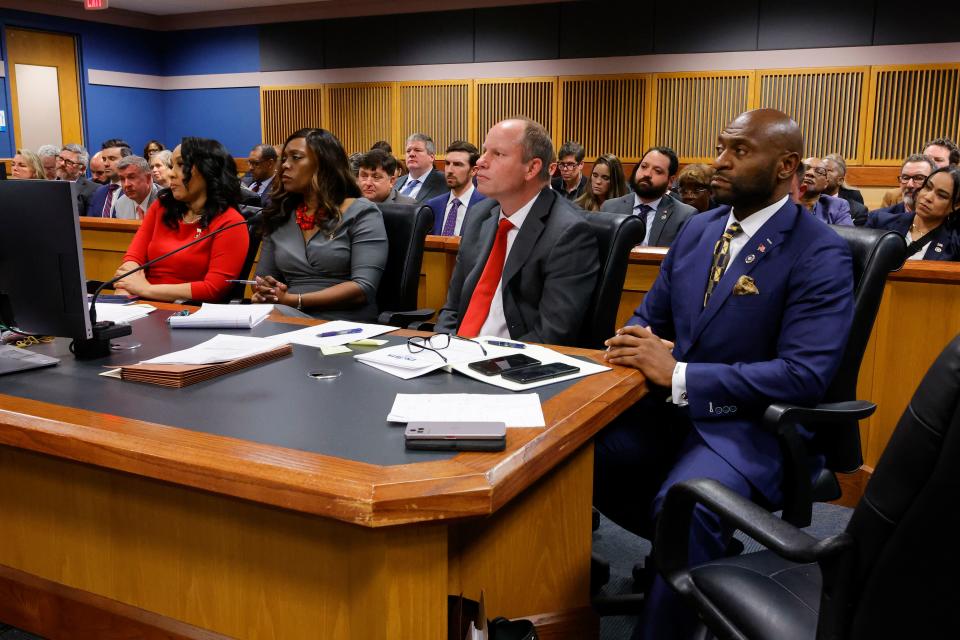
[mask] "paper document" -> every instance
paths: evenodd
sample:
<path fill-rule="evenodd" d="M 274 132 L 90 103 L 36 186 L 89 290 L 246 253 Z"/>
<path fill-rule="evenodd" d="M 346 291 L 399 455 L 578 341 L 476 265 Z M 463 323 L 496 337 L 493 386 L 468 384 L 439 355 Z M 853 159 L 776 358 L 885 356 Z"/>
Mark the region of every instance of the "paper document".
<path fill-rule="evenodd" d="M 255 327 L 264 321 L 273 309 L 273 304 L 259 304 L 243 305 L 203 303 L 200 310 L 187 316 L 170 316 L 169 321 L 171 328 L 210 328 L 233 329 L 247 329 Z"/>
<path fill-rule="evenodd" d="M 179 364 L 194 365 L 224 362 L 246 357 L 273 350 L 277 345 L 263 338 L 218 334 L 213 338 L 191 348 L 175 352 L 144 361 L 140 364 Z"/>
<path fill-rule="evenodd" d="M 418 352 L 411 352 L 406 343 L 353 356 L 359 361 L 403 379 L 411 379 L 439 369 L 460 363 L 465 364 L 516 352 L 516 350 L 485 344 L 486 356 L 476 343 L 469 341 L 452 339 L 447 348 L 435 351 L 425 349 Z"/>
<path fill-rule="evenodd" d="M 551 349 L 538 345 L 527 344 L 523 350 L 511 349 L 500 349 L 509 353 L 523 353 L 538 360 L 543 364 L 563 363 L 578 367 L 581 371 L 564 376 L 526 384 L 522 384 L 503 379 L 501 375 L 487 376 L 468 368 L 468 363 L 461 363 L 454 365 L 451 369 L 482 382 L 513 391 L 527 391 L 531 389 L 555 383 L 578 378 L 610 370 L 610 367 L 572 357 Z"/>
<path fill-rule="evenodd" d="M 458 422 L 479 421 L 490 421 L 503 422 L 509 427 L 546 427 L 538 393 L 518 395 L 442 394 L 397 394 L 392 408 L 387 418 L 389 422 L 434 421 Z"/>
<path fill-rule="evenodd" d="M 358 323 L 345 321 L 335 320 L 323 324 L 274 335 L 263 338 L 276 346 L 286 344 L 298 344 L 318 348 L 322 346 L 337 346 L 372 337 L 396 330 L 396 327 L 384 325 Z M 338 334 L 321 337 L 321 334 L 331 334 L 332 332 Z"/>
<path fill-rule="evenodd" d="M 112 321 L 119 324 L 128 324 L 136 320 L 147 317 L 147 315 L 156 310 L 153 306 L 146 304 L 133 304 L 123 305 L 108 303 L 98 303 L 96 305 L 96 312 L 98 321 Z"/>

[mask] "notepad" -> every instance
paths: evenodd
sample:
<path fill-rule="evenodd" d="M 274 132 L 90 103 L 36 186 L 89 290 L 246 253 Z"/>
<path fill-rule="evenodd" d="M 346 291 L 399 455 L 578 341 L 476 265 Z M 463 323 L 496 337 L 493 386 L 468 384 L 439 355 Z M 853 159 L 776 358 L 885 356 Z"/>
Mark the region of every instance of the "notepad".
<path fill-rule="evenodd" d="M 147 304 L 136 304 L 122 305 L 97 302 L 96 307 L 97 319 L 103 321 L 111 321 L 122 324 L 128 324 L 136 320 L 146 317 L 156 309 L 152 306 Z"/>
<path fill-rule="evenodd" d="M 444 421 L 448 422 L 481 421 L 503 422 L 509 427 L 546 427 L 539 396 L 535 393 L 510 395 L 456 394 L 397 394 L 387 420 L 393 422 Z"/>
<path fill-rule="evenodd" d="M 241 305 L 203 303 L 200 310 L 187 316 L 170 316 L 169 321 L 171 328 L 250 329 L 262 323 L 273 310 L 273 304 L 263 304 Z"/>

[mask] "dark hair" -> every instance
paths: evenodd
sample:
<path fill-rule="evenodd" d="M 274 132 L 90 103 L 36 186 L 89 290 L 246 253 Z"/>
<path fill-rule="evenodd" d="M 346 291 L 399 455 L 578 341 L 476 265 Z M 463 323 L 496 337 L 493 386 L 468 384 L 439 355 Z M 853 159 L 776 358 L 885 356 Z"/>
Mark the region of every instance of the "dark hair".
<path fill-rule="evenodd" d="M 641 157 L 640 162 L 642 164 L 643 159 L 652 152 L 657 152 L 668 157 L 669 163 L 668 176 L 672 176 L 676 175 L 679 168 L 679 163 L 678 158 L 675 152 L 672 148 L 665 146 L 656 146 L 647 149 Z"/>
<path fill-rule="evenodd" d="M 161 151 L 165 149 L 164 145 L 158 140 L 152 139 L 145 144 L 142 158 L 149 159 L 149 155 L 148 151 L 151 146 L 155 144 L 158 148 L 159 146 L 158 151 Z"/>
<path fill-rule="evenodd" d="M 292 134 L 286 140 L 282 148 L 285 155 L 287 145 L 293 140 L 301 138 L 305 140 L 308 151 L 313 155 L 317 165 L 317 171 L 312 180 L 312 188 L 316 192 L 320 207 L 338 224 L 341 215 L 340 206 L 348 197 L 360 197 L 361 193 L 355 177 L 350 170 L 347 155 L 338 139 L 328 130 L 313 128 L 303 128 Z M 265 233 L 270 233 L 284 224 L 297 206 L 303 202 L 303 196 L 298 193 L 287 192 L 284 187 L 282 181 L 277 181 L 271 193 L 271 202 L 264 212 L 264 221 Z"/>
<path fill-rule="evenodd" d="M 122 139 L 114 138 L 113 139 L 109 139 L 103 142 L 101 146 L 101 150 L 103 150 L 114 147 L 118 147 L 130 149 L 129 143 Z M 130 155 L 128 154 L 121 154 L 124 155 Z"/>
<path fill-rule="evenodd" d="M 599 165 L 607 166 L 610 173 L 610 188 L 606 196 L 606 200 L 620 197 L 628 193 L 628 190 L 623 171 L 622 164 L 618 157 L 612 154 L 603 154 L 598 156 L 594 164 L 594 168 Z M 597 202 L 594 196 L 591 188 L 586 188 L 583 193 L 575 202 L 576 205 L 587 211 L 599 211 L 601 203 Z"/>
<path fill-rule="evenodd" d="M 535 158 L 540 158 L 542 165 L 537 177 L 544 183 L 549 182 L 551 165 L 555 160 L 554 149 L 550 135 L 542 125 L 532 119 L 520 116 L 510 119 L 522 122 L 526 125 L 521 138 L 522 162 L 529 162 Z"/>
<path fill-rule="evenodd" d="M 585 155 L 585 148 L 580 143 L 573 141 L 566 141 L 561 146 L 557 156 L 558 160 L 570 155 L 574 156 L 577 163 L 583 162 Z"/>
<path fill-rule="evenodd" d="M 952 178 L 953 184 L 953 188 L 951 194 L 951 203 L 952 209 L 948 214 L 945 223 L 949 229 L 956 230 L 960 227 L 960 168 L 953 166 L 948 166 L 934 170 L 925 180 L 921 188 L 925 188 L 935 175 L 943 173 L 947 173 Z"/>
<path fill-rule="evenodd" d="M 198 171 L 206 183 L 206 200 L 200 220 L 200 228 L 207 228 L 213 219 L 229 208 L 236 208 L 241 199 L 241 193 L 236 164 L 233 158 L 219 141 L 194 137 L 184 137 L 180 144 L 184 187 L 188 184 L 194 171 Z M 183 216 L 188 210 L 188 205 L 175 199 L 170 189 L 166 188 L 160 191 L 158 198 L 164 210 L 162 216 L 163 224 L 176 231 Z"/>
<path fill-rule="evenodd" d="M 278 156 L 277 152 L 273 145 L 267 144 L 257 144 L 253 150 L 260 152 L 262 161 L 276 160 Z"/>
<path fill-rule="evenodd" d="M 479 150 L 472 144 L 466 141 L 460 140 L 455 140 L 446 149 L 445 154 L 449 154 L 451 152 L 466 152 L 469 156 L 469 163 L 470 167 L 474 167 L 480 156 Z"/>
<path fill-rule="evenodd" d="M 940 137 L 926 142 L 923 147 L 924 151 L 930 146 L 941 146 L 949 150 L 948 160 L 950 165 L 955 165 L 960 164 L 960 147 L 949 138 L 945 137 Z"/>
<path fill-rule="evenodd" d="M 379 140 L 371 146 L 370 150 L 382 150 L 388 154 L 392 154 L 392 146 L 387 141 L 383 140 Z"/>
<path fill-rule="evenodd" d="M 901 165 L 901 170 L 906 164 L 924 162 L 928 163 L 932 171 L 936 171 L 938 168 L 932 158 L 922 154 L 916 153 L 908 156 Z"/>
<path fill-rule="evenodd" d="M 380 149 L 373 149 L 362 154 L 358 162 L 358 167 L 372 171 L 376 171 L 377 169 L 381 169 L 389 176 L 393 176 L 397 168 L 397 159 L 390 154 Z"/>

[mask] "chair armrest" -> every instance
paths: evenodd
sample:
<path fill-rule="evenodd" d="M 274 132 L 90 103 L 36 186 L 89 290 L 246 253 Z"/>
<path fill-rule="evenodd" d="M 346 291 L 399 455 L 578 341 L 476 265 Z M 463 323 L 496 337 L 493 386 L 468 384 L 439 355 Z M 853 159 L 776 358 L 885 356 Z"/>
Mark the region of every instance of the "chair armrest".
<path fill-rule="evenodd" d="M 774 427 L 787 423 L 809 425 L 834 423 L 839 421 L 860 420 L 868 417 L 873 414 L 877 407 L 874 403 L 861 400 L 819 404 L 814 407 L 804 407 L 787 404 L 774 404 L 769 406 L 763 415 L 763 423 L 769 427 Z"/>
<path fill-rule="evenodd" d="M 787 560 L 804 563 L 824 560 L 843 552 L 852 544 L 852 538 L 844 533 L 820 541 L 777 517 L 714 480 L 708 479 L 697 479 L 678 483 L 668 491 L 657 525 L 654 547 L 656 566 L 671 583 L 677 573 L 687 569 L 689 536 L 693 511 L 697 504 L 701 504 L 719 516 L 722 521 L 742 531 Z"/>
<path fill-rule="evenodd" d="M 408 329 L 420 331 L 430 332 L 434 332 L 435 327 L 435 323 L 431 322 L 413 322 L 407 326 Z"/>
<path fill-rule="evenodd" d="M 378 317 L 378 323 L 403 328 L 409 327 L 410 323 L 427 321 L 435 314 L 435 309 L 425 308 L 407 311 L 385 311 L 380 313 Z"/>

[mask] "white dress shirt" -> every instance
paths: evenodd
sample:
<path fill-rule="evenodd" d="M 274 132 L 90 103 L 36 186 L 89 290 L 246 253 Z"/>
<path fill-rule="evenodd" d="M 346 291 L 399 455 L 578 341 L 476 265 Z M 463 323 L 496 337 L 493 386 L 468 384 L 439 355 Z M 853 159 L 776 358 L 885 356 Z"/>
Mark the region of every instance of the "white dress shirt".
<path fill-rule="evenodd" d="M 265 180 L 260 181 L 260 188 L 254 192 L 258 194 L 256 195 L 261 195 L 269 190 L 270 185 L 274 179 L 274 175 L 272 175 Z M 253 180 L 248 187 L 253 190 L 254 185 L 259 181 Z"/>
<path fill-rule="evenodd" d="M 787 201 L 790 196 L 786 196 L 777 202 L 757 211 L 740 222 L 741 230 L 730 242 L 729 257 L 726 269 L 734 261 L 737 255 L 757 232 Z M 675 367 L 671 382 L 671 401 L 682 407 L 687 404 L 687 387 L 685 374 L 687 363 L 683 362 L 678 362 Z M 726 221 L 725 230 L 736 219 L 732 208 Z"/>
<path fill-rule="evenodd" d="M 475 188 L 470 181 L 465 192 L 460 196 L 455 196 L 451 190 L 444 211 L 444 218 L 441 224 L 441 230 L 445 225 L 447 216 L 449 212 L 452 201 L 455 199 L 459 200 L 460 204 L 456 212 L 456 221 L 454 235 L 459 236 L 467 208 Z"/>
<path fill-rule="evenodd" d="M 639 197 L 635 192 L 634 196 L 635 200 L 634 209 L 634 215 L 640 215 L 639 209 L 642 205 L 647 204 L 651 209 L 645 214 L 645 223 L 646 227 L 644 240 L 642 241 L 641 246 L 648 246 L 650 240 L 652 227 L 656 217 L 656 213 L 663 196 L 649 203 L 645 203 L 641 202 Z"/>
<path fill-rule="evenodd" d="M 478 335 L 494 336 L 506 339 L 511 339 L 503 308 L 502 287 L 502 277 L 491 301 L 488 315 L 480 330 Z M 504 259 L 505 266 L 515 239 L 524 221 L 531 209 L 539 194 L 538 194 L 509 217 L 510 221 L 514 227 L 508 231 L 506 253 Z M 498 221 L 508 218 L 501 211 Z"/>
<path fill-rule="evenodd" d="M 402 195 L 415 199 L 423 186 L 425 180 L 429 175 L 432 169 L 432 166 L 419 176 L 415 176 L 412 172 L 408 174 L 407 179 L 399 190 L 398 192 Z M 406 187 L 414 180 L 420 181 L 408 192 Z"/>

